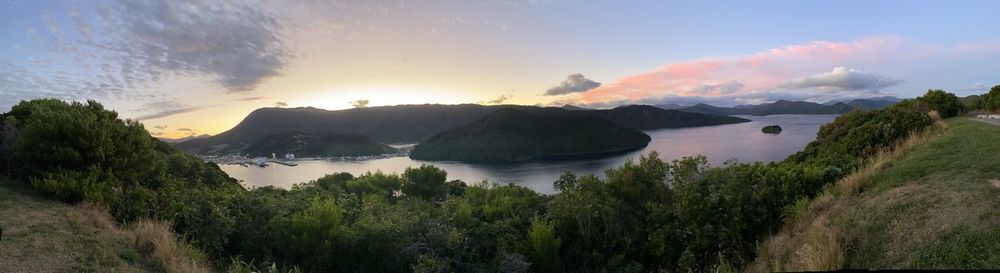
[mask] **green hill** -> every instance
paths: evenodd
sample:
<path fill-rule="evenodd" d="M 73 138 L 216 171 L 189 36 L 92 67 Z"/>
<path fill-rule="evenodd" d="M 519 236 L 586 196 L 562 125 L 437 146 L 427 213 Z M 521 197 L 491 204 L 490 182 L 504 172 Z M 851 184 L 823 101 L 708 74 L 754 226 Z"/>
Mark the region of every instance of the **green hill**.
<path fill-rule="evenodd" d="M 277 154 L 279 157 L 287 153 L 292 153 L 299 157 L 335 156 L 362 156 L 392 153 L 397 150 L 389 146 L 373 141 L 369 138 L 361 135 L 343 134 L 309 134 L 298 132 L 288 132 L 269 136 L 244 149 L 244 153 L 254 156 L 269 156 L 273 153 Z"/>
<path fill-rule="evenodd" d="M 649 136 L 637 130 L 626 128 L 603 119 L 587 115 L 549 114 L 532 113 L 512 108 L 502 108 L 477 121 L 437 135 L 416 146 L 411 154 L 411 158 L 421 160 L 446 160 L 480 162 L 502 162 L 519 161 L 542 158 L 552 158 L 586 156 L 591 156 L 632 150 L 644 147 L 650 140 Z"/>
<path fill-rule="evenodd" d="M 883 153 L 860 171 L 838 182 L 837 187 L 831 188 L 808 203 L 800 203 L 796 218 L 763 246 L 755 266 L 756 271 L 782 271 L 823 270 L 843 268 L 876 269 L 946 269 L 995 269 L 1000 267 L 1000 199 L 996 198 L 1000 192 L 1000 143 L 996 138 L 1000 133 L 1000 126 L 958 117 L 946 121 L 949 129 L 906 142 L 894 153 Z"/>

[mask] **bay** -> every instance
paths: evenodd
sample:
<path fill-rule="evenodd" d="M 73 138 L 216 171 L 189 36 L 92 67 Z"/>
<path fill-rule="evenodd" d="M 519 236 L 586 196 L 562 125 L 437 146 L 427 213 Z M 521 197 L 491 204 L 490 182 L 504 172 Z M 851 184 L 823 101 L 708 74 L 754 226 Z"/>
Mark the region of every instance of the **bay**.
<path fill-rule="evenodd" d="M 299 165 L 292 167 L 274 164 L 267 167 L 245 167 L 237 165 L 221 165 L 223 170 L 249 187 L 273 186 L 287 188 L 295 184 L 314 180 L 328 174 L 339 172 L 348 172 L 357 176 L 366 172 L 379 170 L 386 173 L 401 173 L 408 167 L 417 167 L 423 164 L 432 164 L 448 172 L 448 180 L 459 179 L 469 184 L 485 180 L 503 184 L 514 183 L 545 194 L 555 193 L 551 183 L 565 172 L 570 170 L 578 175 L 595 174 L 603 178 L 605 169 L 619 166 L 628 160 L 636 160 L 652 151 L 657 151 L 661 159 L 668 161 L 694 155 L 705 155 L 713 167 L 733 158 L 741 162 L 768 162 L 779 161 L 800 150 L 814 139 L 820 126 L 834 120 L 837 115 L 772 115 L 768 116 L 739 116 L 753 121 L 739 124 L 645 131 L 652 139 L 648 146 L 643 149 L 620 155 L 596 159 L 545 161 L 541 160 L 517 163 L 495 164 L 473 164 L 457 162 L 428 162 L 399 157 L 359 161 L 333 161 L 321 160 L 295 161 Z M 761 128 L 768 125 L 779 125 L 784 130 L 779 134 L 763 134 Z"/>

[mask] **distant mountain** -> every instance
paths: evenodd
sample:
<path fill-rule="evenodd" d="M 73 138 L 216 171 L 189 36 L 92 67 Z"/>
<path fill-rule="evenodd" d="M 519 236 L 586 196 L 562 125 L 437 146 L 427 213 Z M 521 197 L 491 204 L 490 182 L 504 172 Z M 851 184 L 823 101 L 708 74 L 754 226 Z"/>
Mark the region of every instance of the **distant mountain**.
<path fill-rule="evenodd" d="M 502 106 L 464 105 L 409 105 L 363 108 L 332 111 L 313 108 L 263 108 L 255 110 L 235 127 L 227 131 L 211 137 L 178 143 L 177 147 L 193 153 L 229 153 L 239 151 L 268 136 L 288 132 L 299 132 L 305 134 L 353 134 L 366 136 L 379 143 L 408 143 L 421 142 L 436 134 L 473 122 L 501 108 L 511 108 L 537 114 L 572 114 L 592 116 L 620 124 L 631 129 L 642 130 L 712 125 L 744 122 L 748 120 L 730 117 L 714 116 L 671 110 L 665 110 L 650 106 L 625 106 L 613 109 L 595 110 L 567 110 L 563 108 L 508 105 Z"/>
<path fill-rule="evenodd" d="M 750 120 L 735 117 L 731 117 L 724 115 L 693 113 L 676 110 L 667 110 L 647 105 L 628 105 L 606 110 L 599 110 L 584 112 L 616 123 L 631 128 L 641 130 L 646 130 L 666 128 L 674 128 L 704 126 L 747 122 Z"/>
<path fill-rule="evenodd" d="M 780 100 L 772 103 L 768 103 L 757 105 L 743 105 L 735 107 L 719 107 L 706 104 L 699 104 L 689 107 L 679 109 L 679 110 L 688 112 L 715 115 L 766 115 L 789 114 L 840 114 L 849 112 L 855 109 L 863 110 L 880 109 L 898 102 L 900 100 L 890 97 L 870 99 L 857 99 L 847 102 L 833 101 L 822 104 L 812 102 Z"/>
<path fill-rule="evenodd" d="M 376 142 L 365 136 L 349 134 L 309 134 L 298 132 L 287 132 L 268 136 L 242 150 L 241 154 L 249 154 L 254 157 L 259 156 L 271 157 L 272 153 L 281 156 L 290 152 L 298 157 L 324 157 L 357 156 L 378 155 L 396 152 L 395 148 Z"/>
<path fill-rule="evenodd" d="M 673 110 L 687 107 L 688 106 L 677 104 L 660 104 L 654 106 L 660 108 L 664 109 Z"/>
<path fill-rule="evenodd" d="M 568 104 L 565 105 L 561 107 L 561 108 L 565 110 L 576 111 L 591 110 L 591 109 L 580 107 Z"/>
<path fill-rule="evenodd" d="M 169 143 L 176 143 L 194 139 L 205 138 L 212 136 L 207 134 L 201 134 L 203 135 L 198 135 L 179 138 L 174 139 L 170 138 L 166 138 L 158 137 L 156 138 L 161 141 Z"/>
<path fill-rule="evenodd" d="M 299 132 L 309 134 L 354 134 L 366 136 L 377 142 L 388 143 L 418 142 L 438 133 L 476 120 L 495 110 L 497 106 L 485 106 L 474 104 L 450 105 L 439 105 L 425 104 L 359 108 L 343 110 L 326 110 L 309 107 L 301 108 L 261 108 L 252 112 L 234 128 L 209 138 L 197 139 L 178 143 L 177 147 L 193 153 L 216 153 L 220 151 L 231 150 L 235 147 L 246 147 L 270 135 L 287 132 Z"/>
<path fill-rule="evenodd" d="M 526 111 L 518 108 L 509 107 L 500 109 L 476 121 L 439 134 L 416 146 L 411 153 L 411 158 L 419 160 L 437 160 L 479 162 L 508 162 L 547 158 L 560 158 L 605 155 L 638 149 L 646 146 L 650 140 L 649 136 L 635 129 L 629 128 L 595 116 L 555 112 Z"/>

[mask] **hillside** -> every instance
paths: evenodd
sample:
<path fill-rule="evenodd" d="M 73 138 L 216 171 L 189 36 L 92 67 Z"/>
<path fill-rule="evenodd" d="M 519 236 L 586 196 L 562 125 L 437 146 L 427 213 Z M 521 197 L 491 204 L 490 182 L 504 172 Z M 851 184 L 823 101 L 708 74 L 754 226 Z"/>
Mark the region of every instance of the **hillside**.
<path fill-rule="evenodd" d="M 137 229 L 119 229 L 107 213 L 95 207 L 83 206 L 71 206 L 63 203 L 42 198 L 36 191 L 14 181 L 3 178 L 0 183 L 0 225 L 3 229 L 3 236 L 0 240 L 0 272 L 161 272 L 168 268 L 177 272 L 206 272 L 199 268 L 163 263 L 163 255 L 145 252 L 138 246 L 148 238 L 141 235 L 137 241 Z M 175 253 L 167 259 L 191 261 L 190 254 Z M 169 242 L 176 247 L 176 242 Z"/>
<path fill-rule="evenodd" d="M 706 104 L 698 104 L 689 107 L 679 108 L 678 110 L 695 113 L 715 115 L 767 115 L 790 114 L 841 114 L 846 113 L 855 109 L 864 110 L 881 109 L 896 103 L 898 100 L 893 101 L 885 98 L 878 99 L 857 99 L 846 102 L 829 102 L 824 104 L 802 101 L 796 101 L 780 100 L 775 102 L 756 105 L 742 105 L 734 107 L 719 107 Z"/>
<path fill-rule="evenodd" d="M 705 126 L 747 122 L 750 120 L 722 115 L 692 113 L 675 110 L 666 110 L 652 106 L 644 105 L 630 105 L 604 110 L 598 110 L 586 112 L 600 118 L 605 119 L 626 127 L 641 130 L 646 130 L 668 128 L 675 128 Z"/>
<path fill-rule="evenodd" d="M 626 127 L 641 130 L 725 124 L 743 122 L 748 120 L 729 117 L 717 117 L 672 110 L 665 110 L 650 106 L 624 106 L 612 109 L 592 110 L 576 107 L 564 108 L 508 105 L 500 106 L 464 105 L 406 105 L 364 108 L 331 111 L 313 108 L 261 108 L 252 112 L 234 128 L 212 137 L 195 139 L 176 144 L 178 148 L 194 153 L 222 153 L 239 152 L 270 135 L 292 132 L 300 132 L 306 134 L 353 134 L 366 136 L 380 143 L 419 142 L 439 133 L 473 122 L 500 108 L 514 108 L 534 113 L 557 114 L 573 113 L 593 116 L 620 123 Z"/>
<path fill-rule="evenodd" d="M 793 215 L 799 215 L 783 231 L 769 240 L 761 250 L 762 254 L 755 263 L 755 271 L 822 270 L 842 268 L 881 269 L 889 268 L 898 269 L 916 268 L 927 269 L 994 269 L 1000 267 L 1000 200 L 995 197 L 1000 193 L 1000 144 L 995 137 L 1000 134 L 1000 126 L 957 117 L 947 121 L 948 130 L 909 140 L 895 152 L 882 154 L 864 169 L 847 178 L 808 203 L 802 203 Z"/>
<path fill-rule="evenodd" d="M 272 153 L 276 153 L 279 157 L 287 153 L 292 153 L 299 157 L 327 157 L 376 155 L 392 153 L 397 150 L 389 146 L 373 141 L 366 136 L 349 134 L 309 134 L 298 132 L 289 132 L 268 136 L 243 150 L 243 153 L 253 156 L 265 156 L 270 157 Z"/>
<path fill-rule="evenodd" d="M 421 160 L 446 160 L 480 162 L 505 162 L 544 158 L 556 158 L 586 156 L 593 156 L 632 150 L 644 147 L 651 140 L 648 136 L 637 130 L 624 127 L 599 118 L 587 115 L 547 114 L 532 113 L 514 108 L 502 108 L 472 123 L 439 134 L 416 146 L 411 154 L 411 158 Z"/>

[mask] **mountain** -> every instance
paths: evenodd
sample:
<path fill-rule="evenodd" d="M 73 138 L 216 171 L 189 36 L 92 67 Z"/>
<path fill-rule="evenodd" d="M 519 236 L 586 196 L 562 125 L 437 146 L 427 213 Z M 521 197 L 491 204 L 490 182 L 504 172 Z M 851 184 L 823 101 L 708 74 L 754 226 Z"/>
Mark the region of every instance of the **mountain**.
<path fill-rule="evenodd" d="M 722 115 L 693 113 L 676 110 L 667 110 L 652 106 L 646 105 L 629 105 L 605 110 L 596 110 L 583 113 L 588 114 L 617 123 L 626 127 L 641 130 L 647 130 L 667 128 L 674 128 L 704 126 L 747 122 L 750 120 Z"/>
<path fill-rule="evenodd" d="M 672 103 L 670 104 L 663 104 L 653 105 L 656 107 L 669 110 L 673 110 L 683 108 L 688 106 L 678 104 L 674 104 Z"/>
<path fill-rule="evenodd" d="M 203 134 L 201 135 L 195 135 L 179 138 L 174 139 L 170 138 L 162 138 L 158 137 L 157 139 L 164 142 L 171 143 L 176 143 L 194 139 L 205 138 L 212 136 L 207 134 Z"/>
<path fill-rule="evenodd" d="M 686 112 L 706 114 L 709 115 L 718 115 L 722 116 L 740 114 L 744 114 L 744 109 L 727 108 L 723 107 L 718 107 L 702 103 L 700 103 L 693 106 L 688 107 L 679 109 L 678 110 Z"/>
<path fill-rule="evenodd" d="M 252 112 L 232 129 L 211 137 L 178 143 L 177 147 L 193 153 L 214 153 L 241 147 L 246 147 L 270 135 L 287 132 L 299 132 L 309 134 L 356 134 L 366 136 L 377 142 L 386 143 L 417 142 L 444 131 L 476 120 L 495 110 L 497 106 L 485 106 L 472 104 L 452 105 L 443 105 L 425 104 L 359 108 L 343 110 L 326 110 L 309 107 L 299 108 L 261 108 Z"/>
<path fill-rule="evenodd" d="M 416 146 L 411 153 L 411 158 L 419 160 L 437 160 L 479 162 L 510 162 L 534 159 L 596 156 L 633 150 L 645 147 L 650 140 L 649 136 L 635 129 L 625 127 L 595 116 L 553 112 L 533 112 L 511 107 L 505 107 L 473 122 L 439 134 Z"/>
<path fill-rule="evenodd" d="M 847 102 L 837 101 L 833 101 L 822 104 L 804 101 L 796 101 L 780 100 L 772 103 L 768 103 L 757 105 L 742 105 L 734 107 L 719 107 L 706 104 L 699 104 L 685 108 L 677 109 L 682 111 L 696 113 L 715 115 L 766 115 L 789 114 L 840 114 L 849 112 L 855 109 L 863 110 L 880 109 L 896 103 L 900 100 L 890 97 L 882 97 L 884 98 L 864 99 L 857 99 Z"/>
<path fill-rule="evenodd" d="M 289 152 L 299 157 L 326 157 L 378 155 L 396 152 L 395 148 L 376 142 L 365 136 L 350 134 L 310 134 L 299 132 L 287 132 L 268 136 L 243 150 L 242 153 L 254 156 L 262 156 L 269 157 L 274 153 L 280 156 Z"/>
<path fill-rule="evenodd" d="M 642 130 L 713 125 L 743 122 L 747 120 L 737 118 L 710 116 L 673 110 L 665 110 L 650 106 L 624 106 L 613 109 L 593 110 L 566 110 L 562 108 L 508 105 L 500 106 L 487 106 L 471 104 L 453 105 L 437 105 L 425 104 L 361 108 L 331 111 L 314 108 L 261 108 L 252 112 L 234 128 L 211 137 L 190 140 L 176 144 L 177 147 L 192 153 L 213 154 L 239 152 L 267 136 L 289 132 L 297 132 L 305 134 L 352 134 L 366 136 L 379 143 L 411 143 L 424 141 L 434 135 L 473 122 L 501 108 L 512 108 L 539 114 L 571 113 L 596 117 L 618 123 L 633 129 Z"/>
<path fill-rule="evenodd" d="M 591 110 L 591 109 L 580 107 L 568 104 L 565 105 L 561 107 L 561 108 L 565 110 L 576 111 Z"/>

